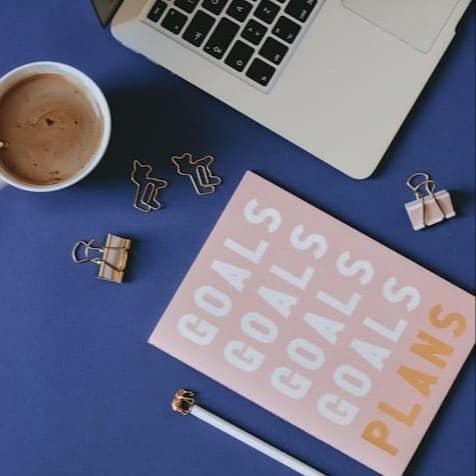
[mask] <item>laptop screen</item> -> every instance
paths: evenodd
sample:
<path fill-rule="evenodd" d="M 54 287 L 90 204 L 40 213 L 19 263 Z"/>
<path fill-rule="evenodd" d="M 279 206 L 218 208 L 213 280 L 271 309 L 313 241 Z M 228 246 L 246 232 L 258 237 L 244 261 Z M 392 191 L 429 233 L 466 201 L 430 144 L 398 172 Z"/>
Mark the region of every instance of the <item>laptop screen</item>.
<path fill-rule="evenodd" d="M 121 4 L 122 4 L 123 0 L 91 0 L 97 15 L 104 28 L 109 23 Z"/>

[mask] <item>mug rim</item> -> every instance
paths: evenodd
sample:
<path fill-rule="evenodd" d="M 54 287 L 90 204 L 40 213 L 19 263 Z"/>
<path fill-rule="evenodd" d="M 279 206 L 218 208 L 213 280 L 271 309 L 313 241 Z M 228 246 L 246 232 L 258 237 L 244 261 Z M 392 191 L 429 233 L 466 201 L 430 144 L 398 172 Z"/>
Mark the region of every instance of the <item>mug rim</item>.
<path fill-rule="evenodd" d="M 51 73 L 63 75 L 68 80 L 80 80 L 81 87 L 92 96 L 100 112 L 103 125 L 103 130 L 100 142 L 96 150 L 87 163 L 84 169 L 71 177 L 56 184 L 37 185 L 24 182 L 6 174 L 0 168 L 0 180 L 16 188 L 32 192 L 49 192 L 61 190 L 69 187 L 79 182 L 92 172 L 103 158 L 109 144 L 111 135 L 112 122 L 110 108 L 103 92 L 94 80 L 85 73 L 74 67 L 60 62 L 48 61 L 37 61 L 19 66 L 8 72 L 0 78 L 0 86 L 8 80 L 22 72 L 27 72 L 31 69 L 31 76 L 45 72 L 49 69 Z M 45 71 L 34 71 L 37 69 L 45 69 Z"/>

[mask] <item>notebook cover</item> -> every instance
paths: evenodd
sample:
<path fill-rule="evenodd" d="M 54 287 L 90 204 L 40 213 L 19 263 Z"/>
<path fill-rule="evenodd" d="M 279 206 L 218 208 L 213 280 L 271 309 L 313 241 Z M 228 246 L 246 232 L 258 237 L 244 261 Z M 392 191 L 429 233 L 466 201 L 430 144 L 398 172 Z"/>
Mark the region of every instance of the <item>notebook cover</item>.
<path fill-rule="evenodd" d="M 151 336 L 149 342 L 307 432 L 384 475 L 397 476 L 403 473 L 473 346 L 475 331 L 475 298 L 429 271 L 249 171 L 242 181 Z"/>

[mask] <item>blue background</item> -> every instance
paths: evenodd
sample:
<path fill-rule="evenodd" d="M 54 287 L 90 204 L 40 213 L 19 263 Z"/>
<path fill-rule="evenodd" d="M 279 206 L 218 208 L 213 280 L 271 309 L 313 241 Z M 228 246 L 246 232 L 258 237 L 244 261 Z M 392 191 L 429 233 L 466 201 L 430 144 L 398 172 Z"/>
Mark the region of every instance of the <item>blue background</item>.
<path fill-rule="evenodd" d="M 193 419 L 182 418 L 170 411 L 171 395 L 182 385 L 197 390 L 204 405 L 332 476 L 363 476 L 375 473 L 145 343 L 147 338 L 245 171 L 251 169 L 466 289 L 474 293 L 475 225 L 475 119 L 474 115 L 475 57 L 475 14 L 473 5 L 460 25 L 457 36 L 375 175 L 364 182 L 355 182 L 161 68 L 119 45 L 108 32 L 100 29 L 88 1 L 35 1 L 1 0 L 0 25 L 0 75 L 23 63 L 39 60 L 55 60 L 72 64 L 93 77 L 104 90 L 112 109 L 115 130 L 107 157 L 90 177 L 72 189 L 50 194 L 34 194 L 7 188 L 0 195 L 0 474 L 7 476 L 133 476 L 162 475 L 291 476 L 291 471 Z M 474 475 L 475 365 L 472 355 L 412 462 L 408 475 Z M 425 169 L 453 194 L 458 217 L 424 232 L 413 233 L 402 207 L 411 197 L 404 184 L 407 175 Z M 95 280 L 96 267 L 73 265 L 69 253 L 77 239 L 104 238 L 107 232 L 122 234 L 135 240 L 128 284 L 116 285 Z M 214 196 L 198 198 L 187 180 L 175 175 L 167 159 L 173 154 L 186 151 L 217 156 L 216 171 L 225 181 Z M 153 164 L 158 175 L 170 181 L 170 187 L 161 196 L 166 208 L 148 216 L 131 208 L 134 190 L 127 177 L 134 157 Z"/>

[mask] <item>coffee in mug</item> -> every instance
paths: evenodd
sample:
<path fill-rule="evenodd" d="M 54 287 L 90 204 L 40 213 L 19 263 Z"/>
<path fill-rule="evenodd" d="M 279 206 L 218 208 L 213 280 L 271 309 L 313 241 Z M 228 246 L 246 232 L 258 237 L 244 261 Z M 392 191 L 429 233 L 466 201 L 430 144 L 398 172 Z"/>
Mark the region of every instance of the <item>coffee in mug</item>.
<path fill-rule="evenodd" d="M 13 185 L 33 191 L 47 191 L 62 188 L 76 182 L 92 170 L 102 156 L 109 140 L 110 128 L 110 119 L 108 106 L 98 87 L 87 77 L 73 68 L 55 63 L 38 63 L 27 66 L 30 70 L 28 74 L 19 75 L 16 80 L 12 80 L 0 90 L 0 177 Z"/>
<path fill-rule="evenodd" d="M 103 126 L 99 110 L 93 99 L 78 86 L 58 74 L 38 74 L 20 82 L 7 91 L 0 99 L 0 139 L 5 144 L 0 154 L 0 165 L 19 180 L 33 184 L 42 185 L 54 184 L 72 177 L 83 170 L 98 147 L 103 131 Z"/>

